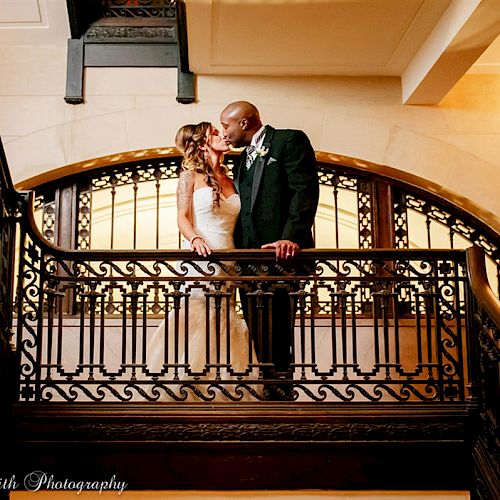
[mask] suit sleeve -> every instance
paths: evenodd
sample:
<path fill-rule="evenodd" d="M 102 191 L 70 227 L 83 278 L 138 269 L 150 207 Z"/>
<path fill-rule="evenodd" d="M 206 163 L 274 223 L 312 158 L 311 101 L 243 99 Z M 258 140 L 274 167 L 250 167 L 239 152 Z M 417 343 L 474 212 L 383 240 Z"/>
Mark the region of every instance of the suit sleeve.
<path fill-rule="evenodd" d="M 285 145 L 285 168 L 287 176 L 290 203 L 288 216 L 282 234 L 282 239 L 287 239 L 299 243 L 309 240 L 317 208 L 319 196 L 319 187 L 317 167 L 314 151 L 306 134 L 301 131 L 292 131 Z"/>

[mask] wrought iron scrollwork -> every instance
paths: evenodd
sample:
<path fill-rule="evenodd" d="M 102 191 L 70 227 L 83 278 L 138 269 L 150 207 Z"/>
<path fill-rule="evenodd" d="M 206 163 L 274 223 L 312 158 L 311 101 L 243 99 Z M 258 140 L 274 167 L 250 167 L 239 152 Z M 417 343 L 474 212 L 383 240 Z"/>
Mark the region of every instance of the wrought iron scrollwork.
<path fill-rule="evenodd" d="M 163 17 L 174 18 L 176 14 L 175 5 L 175 0 L 102 0 L 103 4 L 103 17 Z"/>
<path fill-rule="evenodd" d="M 267 400 L 266 386 L 289 401 L 377 401 L 422 402 L 463 400 L 466 396 L 466 370 L 462 359 L 465 274 L 463 252 L 427 252 L 419 256 L 407 251 L 369 252 L 361 258 L 355 251 L 304 251 L 298 266 L 276 266 L 272 252 L 214 252 L 209 258 L 200 260 L 187 251 L 99 253 L 52 250 L 36 242 L 30 234 L 25 235 L 22 245 L 18 299 L 18 347 L 22 361 L 20 400 L 65 401 L 198 401 L 202 402 Z M 244 319 L 234 317 L 239 309 L 230 309 L 243 289 L 260 304 L 270 300 L 278 290 L 285 290 L 296 310 L 295 332 L 291 342 L 293 358 L 286 378 L 261 376 L 271 367 L 252 353 L 244 367 L 232 365 L 228 325 Z M 188 333 L 194 319 L 190 311 L 197 300 L 208 305 L 194 314 L 205 314 L 206 328 L 216 328 L 209 342 L 217 342 L 215 351 L 207 348 L 203 365 L 192 366 Z M 159 331 L 165 345 L 164 362 L 153 368 L 148 347 L 151 336 Z M 63 315 L 61 305 L 72 290 L 76 315 Z M 248 321 L 260 321 L 257 315 Z"/>

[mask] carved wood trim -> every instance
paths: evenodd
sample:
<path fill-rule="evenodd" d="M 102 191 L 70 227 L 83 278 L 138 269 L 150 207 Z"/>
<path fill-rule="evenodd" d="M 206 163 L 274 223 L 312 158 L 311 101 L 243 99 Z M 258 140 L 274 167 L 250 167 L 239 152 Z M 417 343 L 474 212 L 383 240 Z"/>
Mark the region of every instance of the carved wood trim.
<path fill-rule="evenodd" d="M 469 411 L 465 405 L 409 405 L 401 406 L 388 404 L 378 405 L 343 405 L 339 407 L 315 408 L 316 405 L 297 404 L 291 409 L 281 404 L 239 405 L 224 404 L 210 409 L 195 405 L 141 404 L 114 405 L 110 404 L 71 404 L 22 405 L 17 403 L 14 410 L 20 440 L 64 441 L 70 439 L 74 441 L 121 441 L 136 442 L 140 441 L 183 442 L 187 441 L 240 442 L 262 442 L 273 441 L 285 443 L 310 442 L 359 442 L 372 441 L 392 443 L 405 441 L 460 442 L 466 440 Z"/>

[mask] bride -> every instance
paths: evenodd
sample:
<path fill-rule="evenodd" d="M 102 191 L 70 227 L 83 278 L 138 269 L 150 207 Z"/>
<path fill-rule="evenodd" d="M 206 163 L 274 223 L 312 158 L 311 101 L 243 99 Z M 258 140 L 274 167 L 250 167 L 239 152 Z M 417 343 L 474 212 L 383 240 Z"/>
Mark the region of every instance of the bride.
<path fill-rule="evenodd" d="M 188 295 L 187 308 L 184 299 L 176 300 L 166 322 L 162 322 L 148 344 L 148 369 L 151 377 L 158 381 L 151 391 L 154 399 L 193 401 L 232 401 L 255 400 L 259 392 L 255 382 L 258 378 L 257 360 L 246 324 L 235 311 L 235 292 L 228 284 L 217 290 L 213 283 L 201 280 L 185 283 L 179 291 Z M 183 247 L 207 258 L 213 249 L 234 249 L 233 232 L 240 209 L 240 200 L 232 181 L 227 175 L 221 159 L 230 148 L 216 128 L 208 122 L 202 122 L 196 125 L 186 125 L 180 128 L 176 136 L 176 145 L 183 153 L 182 169 L 177 188 L 177 224 L 184 238 Z M 188 276 L 201 277 L 205 274 L 223 276 L 227 273 L 220 266 L 204 261 L 195 261 L 200 271 L 186 262 L 182 266 L 189 269 Z M 251 379 L 255 385 L 243 383 Z"/>

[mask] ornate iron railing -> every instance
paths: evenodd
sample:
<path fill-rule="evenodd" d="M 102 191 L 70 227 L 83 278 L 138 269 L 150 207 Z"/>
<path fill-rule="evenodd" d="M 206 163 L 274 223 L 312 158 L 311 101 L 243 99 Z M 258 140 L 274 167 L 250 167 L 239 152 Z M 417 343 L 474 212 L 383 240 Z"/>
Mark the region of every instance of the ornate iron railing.
<path fill-rule="evenodd" d="M 338 164 L 319 163 L 319 174 L 321 190 L 320 205 L 315 224 L 317 247 L 334 248 L 466 248 L 474 244 L 484 249 L 488 257 L 490 281 L 499 295 L 500 254 L 498 236 L 485 225 L 464 210 L 459 210 L 450 203 L 396 180 L 389 181 L 379 175 Z M 180 156 L 167 156 L 108 167 L 70 177 L 61 182 L 40 186 L 36 191 L 36 207 L 38 224 L 46 239 L 66 248 L 91 249 L 136 248 L 179 248 L 180 238 L 171 221 L 175 214 L 175 183 L 180 165 Z M 148 224 L 141 223 L 141 217 L 148 212 Z M 230 170 L 235 156 L 228 156 L 227 161 Z M 57 221 L 65 220 L 63 229 Z"/>
<path fill-rule="evenodd" d="M 232 401 L 265 400 L 270 386 L 287 399 L 301 401 L 398 401 L 403 402 L 466 401 L 468 377 L 464 354 L 468 326 L 465 320 L 469 300 L 463 251 L 357 250 L 305 250 L 296 268 L 276 266 L 272 251 L 215 251 L 209 259 L 194 259 L 190 251 L 64 251 L 44 242 L 33 229 L 34 223 L 28 210 L 22 223 L 17 301 L 17 347 L 21 362 L 20 401 Z M 264 328 L 265 305 L 277 293 L 288 293 L 291 308 L 296 307 L 297 317 L 291 342 L 292 362 L 288 371 L 276 372 L 266 349 L 254 352 L 248 340 L 245 360 L 234 360 L 235 324 L 241 321 L 232 304 L 242 290 L 246 291 L 253 311 L 248 320 L 255 327 L 262 346 L 273 332 Z M 201 362 L 193 362 L 193 347 L 189 341 L 195 328 L 202 329 Z M 160 352 L 150 350 L 151 340 L 162 318 L 166 321 L 158 331 Z M 64 314 L 67 301 L 74 301 L 74 315 Z M 152 357 L 159 358 L 153 367 Z"/>
<path fill-rule="evenodd" d="M 169 17 L 174 18 L 176 14 L 176 0 L 101 0 L 103 5 L 102 17 L 148 17 L 152 18 L 159 17 Z"/>

